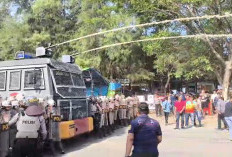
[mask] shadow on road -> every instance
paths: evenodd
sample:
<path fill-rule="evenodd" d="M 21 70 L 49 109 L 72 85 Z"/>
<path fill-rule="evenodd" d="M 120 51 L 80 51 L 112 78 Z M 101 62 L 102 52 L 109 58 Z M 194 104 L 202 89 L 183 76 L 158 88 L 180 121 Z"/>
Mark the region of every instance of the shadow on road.
<path fill-rule="evenodd" d="M 108 138 L 120 136 L 124 134 L 128 131 L 128 129 L 127 127 L 123 127 L 123 128 L 118 129 L 113 132 L 112 134 L 108 135 L 105 137 L 101 138 L 97 137 L 94 133 L 86 134 L 67 140 L 64 140 L 63 143 L 65 151 L 66 154 L 75 151 L 81 150 L 93 144 L 96 144 L 108 139 Z M 63 155 L 55 155 L 59 157 L 65 156 L 65 154 Z M 45 153 L 45 157 L 50 157 L 50 155 L 46 154 Z"/>

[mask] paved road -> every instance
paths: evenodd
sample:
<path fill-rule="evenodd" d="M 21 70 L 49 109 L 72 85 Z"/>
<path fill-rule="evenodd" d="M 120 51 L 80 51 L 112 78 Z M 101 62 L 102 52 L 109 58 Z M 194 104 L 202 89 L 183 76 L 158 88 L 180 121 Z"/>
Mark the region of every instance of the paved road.
<path fill-rule="evenodd" d="M 167 126 L 163 126 L 163 119 L 158 118 L 161 124 L 163 133 L 163 142 L 159 146 L 160 153 L 160 157 L 232 157 L 232 142 L 228 140 L 228 131 L 219 131 L 215 129 L 216 121 L 215 117 L 208 117 L 205 121 L 205 126 L 202 128 L 195 128 L 180 130 L 174 130 L 174 117 L 169 120 L 173 123 Z M 68 153 L 63 156 L 68 157 L 122 157 L 124 156 L 127 133 L 128 128 L 121 128 L 109 137 L 102 139 L 97 139 L 93 137 L 87 139 L 84 137 L 80 137 L 66 144 L 66 149 Z"/>

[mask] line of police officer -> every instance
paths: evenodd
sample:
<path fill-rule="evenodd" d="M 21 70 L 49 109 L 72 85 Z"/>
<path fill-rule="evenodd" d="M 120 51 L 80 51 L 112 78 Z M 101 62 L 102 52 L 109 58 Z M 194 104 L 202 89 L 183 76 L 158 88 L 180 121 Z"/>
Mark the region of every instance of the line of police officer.
<path fill-rule="evenodd" d="M 2 100 L 0 97 L 0 157 L 12 156 L 15 157 L 39 157 L 43 156 L 43 146 L 46 140 L 50 147 L 52 151 L 53 155 L 55 155 L 55 150 L 54 146 L 56 142 L 57 142 L 62 153 L 64 153 L 59 134 L 58 127 L 61 118 L 56 107 L 54 100 L 50 99 L 42 100 L 37 98 L 33 96 L 25 98 L 23 94 L 19 94 L 11 96 L 6 100 Z M 47 128 L 49 129 L 47 132 Z"/>
<path fill-rule="evenodd" d="M 137 111 L 137 106 L 139 102 L 138 98 L 134 96 L 125 98 L 125 96 L 123 95 L 115 95 L 115 97 L 110 98 L 102 97 L 98 97 L 98 98 L 94 97 L 90 97 L 90 102 L 89 100 L 91 110 L 91 114 L 94 120 L 94 129 L 100 138 L 109 134 L 121 126 L 127 126 L 130 122 L 130 121 L 136 117 Z"/>
<path fill-rule="evenodd" d="M 56 106 L 55 101 L 51 99 L 39 99 L 35 97 L 27 97 L 25 98 L 23 94 L 16 94 L 18 95 L 10 96 L 7 100 L 3 100 L 0 96 L 0 157 L 12 156 L 15 157 L 30 157 L 43 156 L 42 153 L 44 143 L 48 145 L 52 151 L 53 156 L 55 156 L 55 144 L 57 144 L 62 154 L 64 152 L 63 148 L 59 134 L 58 126 L 61 119 L 59 111 Z M 91 109 L 91 113 L 94 119 L 94 124 L 95 130 L 99 135 L 101 137 L 105 136 L 120 126 L 125 126 L 129 124 L 130 120 L 136 117 L 137 110 L 137 106 L 139 102 L 136 97 L 130 97 L 126 98 L 122 95 L 117 95 L 113 98 L 91 98 L 90 101 Z"/>

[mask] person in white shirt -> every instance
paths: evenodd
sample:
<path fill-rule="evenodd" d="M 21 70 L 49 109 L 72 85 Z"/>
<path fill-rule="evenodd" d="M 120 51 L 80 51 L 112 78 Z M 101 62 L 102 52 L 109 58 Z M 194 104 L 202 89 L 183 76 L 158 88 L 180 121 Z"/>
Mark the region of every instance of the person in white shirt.
<path fill-rule="evenodd" d="M 215 113 L 217 105 L 217 102 L 219 98 L 216 90 L 215 90 L 211 96 L 211 101 L 214 114 Z"/>

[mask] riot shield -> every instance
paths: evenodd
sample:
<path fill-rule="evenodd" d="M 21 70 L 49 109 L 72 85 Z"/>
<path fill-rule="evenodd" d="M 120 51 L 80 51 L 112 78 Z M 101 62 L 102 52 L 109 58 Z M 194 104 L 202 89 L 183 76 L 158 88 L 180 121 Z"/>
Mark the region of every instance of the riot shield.
<path fill-rule="evenodd" d="M 64 153 L 64 149 L 61 141 L 59 129 L 59 125 L 61 121 L 61 116 L 59 115 L 51 115 L 50 122 L 50 141 L 52 142 L 51 145 L 53 145 L 53 146 L 50 147 L 53 147 L 52 149 L 54 149 L 54 146 L 55 143 L 57 143 L 61 153 L 63 154 Z M 51 150 L 53 151 L 55 150 Z M 54 153 L 56 152 L 52 152 Z"/>
<path fill-rule="evenodd" d="M 2 123 L 4 124 L 0 124 L 0 157 L 6 157 L 8 155 L 9 151 L 9 139 L 10 141 L 9 136 L 9 127 L 8 123 Z"/>
<path fill-rule="evenodd" d="M 50 138 L 54 141 L 61 141 L 60 137 L 59 128 L 59 124 L 61 121 L 61 116 L 59 115 L 52 115 L 51 117 L 50 124 L 50 128 L 51 126 L 50 131 L 51 131 L 50 134 L 51 134 Z"/>

